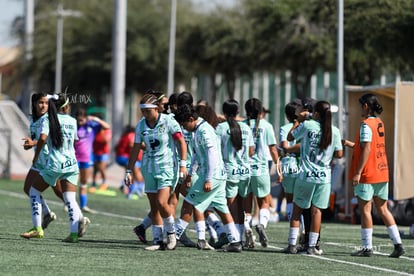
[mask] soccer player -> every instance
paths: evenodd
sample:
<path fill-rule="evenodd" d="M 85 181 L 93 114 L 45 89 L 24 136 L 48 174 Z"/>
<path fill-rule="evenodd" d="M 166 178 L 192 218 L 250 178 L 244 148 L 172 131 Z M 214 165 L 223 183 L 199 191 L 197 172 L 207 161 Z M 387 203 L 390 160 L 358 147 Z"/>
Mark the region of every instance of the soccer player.
<path fill-rule="evenodd" d="M 331 170 L 330 163 L 333 157 L 341 158 L 343 154 L 340 134 L 338 129 L 332 125 L 332 116 L 329 103 L 325 101 L 318 101 L 314 107 L 314 111 L 312 119 L 303 121 L 300 125 L 296 119 L 288 135 L 288 141 L 300 141 L 300 171 L 294 186 L 293 199 L 294 204 L 289 233 L 289 245 L 282 252 L 293 254 L 297 253 L 296 243 L 299 232 L 299 223 L 301 212 L 305 209 L 311 208 L 311 213 L 312 217 L 311 221 L 307 253 L 313 255 L 321 255 L 322 253 L 315 247 L 318 240 L 322 218 L 322 213 L 321 209 L 325 209 L 329 206 L 329 202 L 331 182 Z"/>
<path fill-rule="evenodd" d="M 76 120 L 65 113 L 69 107 L 69 100 L 62 94 L 59 96 L 55 96 L 49 100 L 48 119 L 43 121 L 38 142 L 33 160 L 33 164 L 37 163 L 42 150 L 43 146 L 47 144 L 49 151 L 48 158 L 45 166 L 35 178 L 30 189 L 30 200 L 32 208 L 32 216 L 33 228 L 26 232 L 21 234 L 20 236 L 28 239 L 33 238 L 42 238 L 44 234 L 41 224 L 42 208 L 41 199 L 41 193 L 50 186 L 55 186 L 57 179 L 61 181 L 64 201 L 68 210 L 70 234 L 67 238 L 63 239 L 64 242 L 69 242 L 73 243 L 78 242 L 78 238 L 84 234 L 84 232 L 79 232 L 82 214 L 76 199 L 76 189 L 79 173 L 77 162 L 73 145 L 76 138 L 77 129 Z M 85 224 L 89 224 L 90 220 L 85 217 L 83 221 Z M 86 231 L 86 225 L 82 228 Z"/>
<path fill-rule="evenodd" d="M 194 108 L 188 105 L 179 106 L 175 118 L 187 131 L 194 132 L 194 136 L 191 142 L 191 146 L 194 152 L 190 173 L 197 169 L 197 179 L 190 188 L 191 178 L 191 173 L 186 180 L 186 184 L 190 189 L 184 200 L 194 206 L 182 215 L 182 220 L 186 221 L 188 226 L 193 211 L 198 239 L 197 246 L 200 249 L 206 249 L 205 231 L 206 227 L 204 213 L 209 206 L 213 207 L 220 216 L 225 228 L 230 245 L 223 249 L 227 252 L 241 252 L 242 248 L 241 244 L 240 235 L 235 226 L 234 221 L 227 205 L 225 194 L 225 188 L 226 174 L 221 154 L 220 145 L 216 134 L 213 127 L 202 118 L 195 113 Z M 186 229 L 176 229 L 182 232 Z"/>
<path fill-rule="evenodd" d="M 267 247 L 268 243 L 268 238 L 265 229 L 268 223 L 270 215 L 268 195 L 270 194 L 271 187 L 269 167 L 268 162 L 264 148 L 268 147 L 274 163 L 277 163 L 278 157 L 276 146 L 277 143 L 272 125 L 262 118 L 261 113 L 263 108 L 262 103 L 259 99 L 251 98 L 245 102 L 246 120 L 244 121 L 251 129 L 253 134 L 255 145 L 254 153 L 250 160 L 251 170 L 251 180 L 249 193 L 253 193 L 257 197 L 259 210 L 259 222 L 256 226 L 256 230 L 259 235 L 259 239 L 262 247 Z M 251 205 L 246 208 L 246 215 L 245 226 L 247 230 L 251 222 Z"/>
<path fill-rule="evenodd" d="M 93 142 L 97 134 L 101 128 L 107 129 L 111 128 L 109 124 L 103 120 L 95 116 L 87 116 L 85 109 L 80 109 L 76 112 L 76 116 L 78 127 L 77 133 L 78 139 L 75 143 L 75 150 L 79 168 L 79 178 L 80 183 L 79 187 L 80 205 L 82 211 L 90 213 L 96 213 L 96 211 L 88 207 L 88 199 L 87 192 L 91 166 L 93 163 L 92 159 L 93 149 Z"/>
<path fill-rule="evenodd" d="M 39 138 L 42 125 L 44 120 L 48 120 L 48 101 L 51 96 L 43 93 L 34 93 L 31 97 L 32 113 L 30 120 L 30 137 L 23 138 L 24 142 L 23 146 L 26 151 L 32 148 L 36 149 L 37 142 Z M 45 145 L 40 152 L 38 160 L 30 169 L 25 179 L 24 186 L 24 192 L 29 196 L 30 189 L 36 176 L 40 173 L 38 172 L 45 167 L 49 151 L 47 145 Z M 54 221 L 57 217 L 55 213 L 51 211 L 46 201 L 43 197 L 40 197 L 43 213 L 42 224 L 42 228 L 46 229 L 50 222 Z M 62 189 L 59 180 L 53 188 L 53 190 L 58 197 L 63 201 Z"/>
<path fill-rule="evenodd" d="M 132 182 L 131 173 L 137 158 L 139 152 L 144 144 L 145 148 L 142 161 L 142 172 L 145 182 L 145 191 L 149 199 L 151 210 L 152 230 L 154 239 L 153 241 L 154 245 L 147 248 L 149 250 L 157 250 L 164 249 L 163 236 L 163 227 L 165 227 L 167 238 L 166 248 L 170 250 L 175 249 L 176 243 L 174 217 L 170 206 L 168 202 L 170 195 L 174 190 L 174 168 L 172 165 L 174 162 L 175 143 L 179 145 L 180 166 L 179 170 L 183 177 L 187 176 L 186 162 L 187 154 L 187 148 L 179 124 L 175 121 L 173 117 L 159 112 L 158 100 L 153 94 L 145 94 L 141 100 L 140 106 L 143 117 L 137 124 L 135 134 L 135 140 L 128 163 L 125 179 L 126 184 L 129 186 Z"/>
<path fill-rule="evenodd" d="M 241 237 L 245 233 L 244 228 L 244 199 L 247 195 L 250 181 L 250 157 L 254 152 L 254 144 L 253 137 L 250 127 L 244 123 L 236 121 L 236 117 L 239 112 L 239 105 L 236 100 L 230 99 L 223 103 L 222 111 L 226 120 L 217 126 L 216 132 L 220 139 L 223 159 L 227 174 L 226 189 L 226 197 L 229 208 L 238 230 Z M 246 232 L 246 244 L 248 248 L 254 248 L 253 235 L 251 229 Z"/>
<path fill-rule="evenodd" d="M 373 224 L 371 212 L 372 208 L 372 200 L 386 227 L 389 236 L 394 244 L 394 251 L 388 256 L 394 258 L 398 258 L 405 253 L 402 243 L 399 231 L 394 218 L 387 206 L 389 173 L 385 147 L 385 127 L 383 121 L 375 114 L 381 114 L 383 109 L 376 95 L 369 93 L 363 95 L 359 100 L 362 120 L 359 131 L 356 136 L 355 142 L 351 142 L 347 140 L 343 141 L 344 146 L 348 146 L 353 148 L 353 152 L 349 176 L 352 181 L 354 192 L 358 200 L 358 206 L 361 216 L 361 229 L 362 249 L 351 254 L 355 256 L 369 257 L 373 255 L 372 242 L 373 228 Z"/>

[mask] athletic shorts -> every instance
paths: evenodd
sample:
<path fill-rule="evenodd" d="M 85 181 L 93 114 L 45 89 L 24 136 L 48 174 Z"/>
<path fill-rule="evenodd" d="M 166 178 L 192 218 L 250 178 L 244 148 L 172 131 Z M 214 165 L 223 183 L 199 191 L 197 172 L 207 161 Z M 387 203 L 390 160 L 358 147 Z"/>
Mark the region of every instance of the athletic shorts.
<path fill-rule="evenodd" d="M 329 204 L 331 185 L 330 183 L 318 183 L 318 184 L 311 182 L 307 182 L 297 178 L 294 187 L 293 198 L 293 202 L 298 206 L 303 209 L 308 209 L 313 205 L 320 209 L 324 209 L 328 208 Z"/>
<path fill-rule="evenodd" d="M 90 168 L 93 164 L 93 162 L 78 162 L 78 165 L 79 169 L 86 169 Z"/>
<path fill-rule="evenodd" d="M 108 162 L 109 160 L 109 154 L 104 154 L 100 155 L 94 155 L 94 162 Z"/>
<path fill-rule="evenodd" d="M 127 158 L 129 157 L 119 156 L 115 158 L 115 162 L 119 165 L 123 167 L 127 167 L 129 159 Z M 142 161 L 136 161 L 135 163 L 135 167 L 141 168 L 142 163 L 140 162 Z"/>
<path fill-rule="evenodd" d="M 383 182 L 385 183 L 370 184 L 360 183 L 354 187 L 354 194 L 358 197 L 362 199 L 362 200 L 369 201 L 373 199 L 373 197 L 377 197 L 384 200 L 388 200 L 388 193 L 389 191 L 388 186 L 388 182 Z"/>
<path fill-rule="evenodd" d="M 175 181 L 174 176 L 174 172 L 172 169 L 161 173 L 153 174 L 148 172 L 148 171 L 144 169 L 143 168 L 142 173 L 145 183 L 145 192 L 148 193 L 158 193 L 158 189 L 159 190 L 169 187 L 171 188 L 171 192 L 173 192 L 175 188 L 176 183 L 173 181 Z"/>
<path fill-rule="evenodd" d="M 226 214 L 230 213 L 227 203 L 225 187 L 226 180 L 222 180 L 212 179 L 212 185 L 213 189 L 208 192 L 204 192 L 205 177 L 199 176 L 196 181 L 190 189 L 185 199 L 189 203 L 195 207 L 198 211 L 202 213 L 210 207 L 213 207 L 220 212 Z"/>
<path fill-rule="evenodd" d="M 249 193 L 250 191 L 259 198 L 263 198 L 270 194 L 271 186 L 271 184 L 270 175 L 263 175 L 259 176 L 251 176 Z"/>
<path fill-rule="evenodd" d="M 249 192 L 249 190 L 250 178 L 245 180 L 240 180 L 240 181 L 236 183 L 228 181 L 226 183 L 226 198 L 233 198 L 239 195 L 244 198 L 246 197 Z"/>
<path fill-rule="evenodd" d="M 69 182 L 74 185 L 78 185 L 79 171 L 65 173 L 55 172 L 52 171 L 47 169 L 40 170 L 40 174 L 45 182 L 49 185 L 55 188 L 57 180 L 61 180 L 65 179 Z"/>
<path fill-rule="evenodd" d="M 284 176 L 282 181 L 283 189 L 284 187 L 284 192 L 289 194 L 293 194 L 294 190 L 294 187 L 297 177 L 294 177 Z"/>

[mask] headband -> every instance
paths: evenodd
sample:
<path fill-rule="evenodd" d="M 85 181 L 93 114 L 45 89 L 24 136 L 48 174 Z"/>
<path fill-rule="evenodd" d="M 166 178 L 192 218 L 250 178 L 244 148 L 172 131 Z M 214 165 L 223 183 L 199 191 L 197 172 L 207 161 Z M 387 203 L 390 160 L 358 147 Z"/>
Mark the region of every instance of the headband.
<path fill-rule="evenodd" d="M 154 108 L 158 108 L 158 106 L 154 104 L 140 104 L 140 108 L 143 109 Z"/>
<path fill-rule="evenodd" d="M 162 98 L 166 96 L 163 94 L 161 95 L 157 98 L 158 101 L 162 99 Z"/>

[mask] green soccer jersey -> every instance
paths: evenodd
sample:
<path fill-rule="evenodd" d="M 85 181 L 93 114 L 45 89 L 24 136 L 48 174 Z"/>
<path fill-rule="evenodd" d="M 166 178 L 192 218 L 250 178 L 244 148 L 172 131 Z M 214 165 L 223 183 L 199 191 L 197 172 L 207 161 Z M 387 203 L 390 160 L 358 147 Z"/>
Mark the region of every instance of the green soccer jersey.
<path fill-rule="evenodd" d="M 61 148 L 57 149 L 53 147 L 50 137 L 48 137 L 47 141 L 47 145 L 49 149 L 49 153 L 46 168 L 54 172 L 61 173 L 67 173 L 74 172 L 78 171 L 78 167 L 74 147 L 74 142 L 77 137 L 77 122 L 74 118 L 69 115 L 65 114 L 58 114 L 58 118 L 63 136 L 63 144 Z M 45 120 L 42 126 L 41 134 L 49 135 L 49 120 Z"/>
<path fill-rule="evenodd" d="M 43 123 L 44 120 L 48 120 L 48 114 L 46 113 L 43 115 L 34 122 L 31 116 L 30 119 L 30 138 L 33 140 L 38 140 L 40 136 Z M 34 167 L 37 169 L 42 169 L 46 166 L 47 158 L 49 153 L 48 146 L 46 145 L 45 144 L 40 153 L 37 161 Z M 34 147 L 34 150 L 36 150 L 36 147 Z"/>
<path fill-rule="evenodd" d="M 332 142 L 325 150 L 321 151 L 319 148 L 321 137 L 321 130 L 320 123 L 314 120 L 307 120 L 302 123 L 295 129 L 291 132 L 294 138 L 301 141 L 300 152 L 301 159 L 300 166 L 299 178 L 307 182 L 320 183 L 331 183 L 331 171 L 330 164 L 334 154 L 334 151 L 342 150 L 341 139 L 339 129 L 333 126 L 332 127 Z"/>
<path fill-rule="evenodd" d="M 253 136 L 249 126 L 242 122 L 239 123 L 241 129 L 242 139 L 242 147 L 240 150 L 236 151 L 231 142 L 230 137 L 230 128 L 228 122 L 222 122 L 216 127 L 216 132 L 221 142 L 221 148 L 223 159 L 225 166 L 227 174 L 227 180 L 233 182 L 237 183 L 241 180 L 245 180 L 250 178 L 250 166 L 249 147 L 254 146 Z"/>
<path fill-rule="evenodd" d="M 144 142 L 146 148 L 143 155 L 142 164 L 142 170 L 145 170 L 150 173 L 154 174 L 172 170 L 177 167 L 177 164 L 173 164 L 177 161 L 175 156 L 176 148 L 172 135 L 178 132 L 181 133 L 181 129 L 174 117 L 161 113 L 155 126 L 151 128 L 144 117 L 137 124 L 135 132 L 135 143 L 140 143 Z"/>
<path fill-rule="evenodd" d="M 199 117 L 199 121 L 196 127 L 191 145 L 193 150 L 193 160 L 192 164 L 197 166 L 197 174 L 201 177 L 206 176 L 206 179 L 214 178 L 215 179 L 226 179 L 226 174 L 220 147 L 220 143 L 218 138 L 213 127 L 209 124 L 203 119 Z M 210 150 L 213 155 L 211 157 L 208 153 Z M 210 160 L 211 158 L 215 158 L 215 160 Z"/>
<path fill-rule="evenodd" d="M 269 147 L 271 145 L 275 145 L 277 144 L 274 131 L 272 125 L 264 119 L 260 119 L 259 124 L 256 131 L 256 119 L 251 119 L 249 123 L 246 119 L 245 121 L 250 127 L 252 131 L 254 139 L 255 147 L 254 155 L 250 158 L 251 172 L 251 176 L 256 176 L 269 175 L 268 161 L 267 158 L 265 147 Z"/>

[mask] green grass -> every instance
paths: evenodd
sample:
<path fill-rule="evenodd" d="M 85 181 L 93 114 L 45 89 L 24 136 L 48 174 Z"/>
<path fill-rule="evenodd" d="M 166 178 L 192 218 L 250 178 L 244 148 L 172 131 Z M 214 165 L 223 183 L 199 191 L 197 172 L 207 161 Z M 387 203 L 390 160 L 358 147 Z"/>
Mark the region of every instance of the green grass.
<path fill-rule="evenodd" d="M 51 208 L 59 216 L 45 231 L 45 238 L 37 240 L 27 240 L 20 238 L 19 234 L 31 228 L 31 211 L 29 201 L 22 191 L 23 181 L 0 180 L 0 275 L 162 275 L 337 275 L 348 275 L 357 273 L 361 275 L 405 275 L 414 274 L 414 239 L 408 237 L 408 227 L 399 227 L 407 234 L 402 238 L 407 254 L 399 259 L 387 258 L 393 247 L 384 226 L 375 226 L 374 237 L 375 255 L 370 258 L 357 258 L 349 255 L 360 245 L 360 233 L 358 225 L 324 222 L 322 226 L 322 247 L 325 254 L 321 256 L 293 255 L 282 254 L 278 251 L 287 245 L 288 222 L 270 223 L 267 230 L 271 245 L 264 250 L 258 243 L 254 250 L 240 253 L 227 253 L 211 251 L 199 251 L 193 248 L 178 247 L 173 251 L 163 251 L 151 252 L 143 250 L 146 246 L 138 241 L 132 229 L 148 211 L 148 203 L 146 199 L 128 200 L 119 191 L 115 197 L 90 194 L 89 205 L 101 213 L 88 215 L 92 222 L 87 233 L 78 244 L 67 244 L 60 241 L 69 234 L 67 215 L 63 209 L 63 205 L 49 188 L 44 194 Z M 188 236 L 195 241 L 194 225 L 190 224 Z M 147 229 L 147 235 L 151 240 L 151 231 Z"/>

